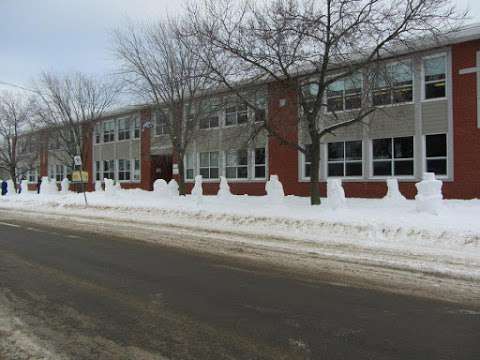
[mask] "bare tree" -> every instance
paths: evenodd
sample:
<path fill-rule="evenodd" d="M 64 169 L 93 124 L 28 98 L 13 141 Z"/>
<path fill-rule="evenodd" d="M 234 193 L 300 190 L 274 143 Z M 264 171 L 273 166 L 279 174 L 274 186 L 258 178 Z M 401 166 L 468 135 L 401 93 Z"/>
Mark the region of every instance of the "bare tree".
<path fill-rule="evenodd" d="M 204 96 L 209 87 L 208 69 L 199 56 L 198 44 L 191 38 L 183 38 L 179 30 L 180 24 L 172 20 L 159 22 L 155 24 L 137 24 L 129 23 L 125 28 L 114 31 L 115 53 L 120 63 L 122 73 L 132 92 L 139 94 L 147 103 L 153 103 L 157 111 L 163 112 L 167 129 L 179 171 L 179 188 L 180 194 L 185 195 L 185 180 L 184 158 L 186 151 L 194 136 L 199 120 L 207 111 L 207 98 Z"/>
<path fill-rule="evenodd" d="M 32 170 L 33 165 L 37 158 L 37 152 L 28 150 L 30 146 L 25 135 L 32 129 L 32 108 L 30 99 L 21 94 L 15 94 L 7 92 L 0 93 L 0 169 L 4 170 L 10 177 L 14 183 L 15 189 L 17 189 L 17 180 L 26 175 L 27 171 Z"/>
<path fill-rule="evenodd" d="M 298 126 L 308 133 L 312 144 L 309 148 L 287 138 L 284 124 L 268 121 L 264 122 L 264 128 L 283 143 L 311 156 L 311 205 L 320 204 L 319 179 L 320 144 L 325 136 L 345 127 L 366 120 L 376 109 L 369 99 L 368 92 L 375 80 L 373 75 L 380 62 L 395 53 L 408 51 L 418 37 L 428 38 L 430 42 L 442 31 L 450 30 L 458 19 L 464 18 L 465 14 L 458 15 L 449 0 L 269 0 L 263 2 L 227 0 L 205 0 L 202 6 L 194 5 L 189 8 L 190 33 L 201 45 L 203 60 L 211 67 L 215 80 L 241 96 L 238 84 L 246 85 L 264 81 L 275 81 L 279 87 L 296 91 L 299 107 Z M 361 103 L 346 115 L 336 110 L 334 105 L 327 102 L 327 92 L 339 82 L 349 83 L 349 90 L 361 90 Z M 247 102 L 248 106 L 255 107 L 255 103 Z"/>
<path fill-rule="evenodd" d="M 92 124 L 101 119 L 114 103 L 119 90 L 119 88 L 114 82 L 103 80 L 80 73 L 61 75 L 45 72 L 40 75 L 35 85 L 36 91 L 36 110 L 42 121 L 49 131 L 49 141 L 54 141 L 58 143 L 63 163 L 70 168 L 74 169 L 74 156 L 80 155 L 84 165 L 89 149 L 85 148 L 90 142 Z"/>

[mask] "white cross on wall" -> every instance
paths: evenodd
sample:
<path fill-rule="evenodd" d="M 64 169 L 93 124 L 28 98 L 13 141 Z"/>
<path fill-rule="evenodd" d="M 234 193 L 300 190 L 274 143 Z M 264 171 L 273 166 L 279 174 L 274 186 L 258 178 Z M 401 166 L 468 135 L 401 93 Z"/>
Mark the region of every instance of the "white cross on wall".
<path fill-rule="evenodd" d="M 460 69 L 459 71 L 459 75 L 470 74 L 476 73 L 474 74 L 476 74 L 477 100 L 477 127 L 480 128 L 480 51 L 476 51 L 476 65 L 475 67 Z"/>

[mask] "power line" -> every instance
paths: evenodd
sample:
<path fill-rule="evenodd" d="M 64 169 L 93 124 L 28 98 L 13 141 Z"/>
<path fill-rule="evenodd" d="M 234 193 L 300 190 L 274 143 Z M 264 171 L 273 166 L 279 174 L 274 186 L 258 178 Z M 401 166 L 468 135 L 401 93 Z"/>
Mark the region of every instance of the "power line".
<path fill-rule="evenodd" d="M 25 91 L 34 92 L 36 91 L 22 86 L 20 85 L 15 84 L 3 81 L 0 80 L 0 84 L 2 84 L 8 86 L 13 87 L 24 90 Z"/>

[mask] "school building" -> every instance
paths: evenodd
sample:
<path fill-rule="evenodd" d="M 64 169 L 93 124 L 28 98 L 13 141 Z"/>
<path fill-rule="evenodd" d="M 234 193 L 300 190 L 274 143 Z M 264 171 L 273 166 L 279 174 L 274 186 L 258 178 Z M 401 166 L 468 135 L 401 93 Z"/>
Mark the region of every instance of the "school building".
<path fill-rule="evenodd" d="M 388 85 L 377 82 L 367 97 L 379 108 L 363 122 L 336 131 L 336 136 L 328 135 L 322 144 L 320 166 L 321 192 L 325 194 L 327 177 L 341 177 L 347 197 L 383 197 L 386 192 L 386 178 L 398 177 L 401 192 L 411 199 L 416 194 L 415 183 L 420 180 L 424 172 L 434 172 L 444 183 L 444 197 L 464 199 L 480 198 L 480 25 L 472 25 L 446 37 L 441 43 L 431 43 L 386 60 L 385 67 L 395 81 Z M 223 105 L 199 122 L 196 136 L 185 158 L 186 180 L 191 189 L 195 175 L 203 175 L 205 193 L 214 195 L 218 191 L 220 175 L 227 177 L 233 194 L 265 195 L 265 183 L 271 173 L 278 175 L 286 194 L 305 196 L 309 195 L 310 159 L 291 146 L 283 145 L 275 138 L 261 132 L 252 140 L 249 129 L 266 118 L 288 130 L 287 139 L 308 146 L 309 140 L 307 132 L 299 126 L 298 118 L 300 111 L 295 86 L 288 90 L 279 87 L 273 82 L 264 82 L 251 95 L 261 109 L 255 112 L 235 100 L 234 95 L 222 93 L 212 96 L 213 101 Z M 117 110 L 109 114 L 96 124 L 85 124 L 84 130 L 88 154 L 85 166 L 89 174 L 89 188 L 93 189 L 95 181 L 107 178 L 118 180 L 124 188 L 136 187 L 151 190 L 155 179 L 171 180 L 174 158 L 164 115 L 148 105 Z M 48 176 L 59 181 L 65 176 L 67 169 L 57 138 L 45 130 L 35 134 L 36 147 L 25 146 L 26 150 L 39 153 L 36 166 L 27 174 L 33 183 L 40 176 Z M 328 107 L 347 117 L 349 111 L 356 110 L 365 99 L 363 84 L 353 86 L 354 82 L 342 81 L 332 87 L 327 96 Z"/>

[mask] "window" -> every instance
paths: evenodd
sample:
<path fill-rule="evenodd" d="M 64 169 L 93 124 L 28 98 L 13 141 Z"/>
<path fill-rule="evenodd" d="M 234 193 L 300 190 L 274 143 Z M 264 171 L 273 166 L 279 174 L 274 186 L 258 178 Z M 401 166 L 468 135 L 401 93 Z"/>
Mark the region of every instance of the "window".
<path fill-rule="evenodd" d="M 134 159 L 133 161 L 134 165 L 133 178 L 134 181 L 140 181 L 141 179 L 141 169 L 140 160 L 138 159 Z"/>
<path fill-rule="evenodd" d="M 414 152 L 413 137 L 400 137 L 398 138 L 386 138 L 373 140 L 373 176 L 410 176 L 414 175 Z"/>
<path fill-rule="evenodd" d="M 28 178 L 29 182 L 34 183 L 38 181 L 38 167 L 35 168 L 30 170 L 29 170 L 28 174 Z"/>
<path fill-rule="evenodd" d="M 55 168 L 55 177 L 57 182 L 61 182 L 65 177 L 65 167 L 62 165 L 56 165 Z"/>
<path fill-rule="evenodd" d="M 427 99 L 442 98 L 446 96 L 446 57 L 442 55 L 442 56 L 428 58 L 423 60 L 424 80 L 424 98 Z"/>
<path fill-rule="evenodd" d="M 215 179 L 219 178 L 219 152 L 200 152 L 200 174 L 203 178 L 208 179 Z"/>
<path fill-rule="evenodd" d="M 118 161 L 118 180 L 123 181 L 125 181 L 130 180 L 131 174 L 130 172 L 131 168 L 131 164 L 130 160 L 120 159 Z"/>
<path fill-rule="evenodd" d="M 95 126 L 94 131 L 94 140 L 96 144 L 100 143 L 101 142 L 102 132 L 102 125 L 101 123 L 97 123 Z"/>
<path fill-rule="evenodd" d="M 226 177 L 232 179 L 244 179 L 248 178 L 248 150 L 234 150 L 226 152 Z"/>
<path fill-rule="evenodd" d="M 133 125 L 134 123 L 133 132 L 133 138 L 136 139 L 140 138 L 140 120 L 137 116 L 134 120 Z"/>
<path fill-rule="evenodd" d="M 330 112 L 357 109 L 361 108 L 362 92 L 362 77 L 360 73 L 347 78 L 336 81 L 328 86 L 327 91 L 327 110 Z"/>
<path fill-rule="evenodd" d="M 264 122 L 266 118 L 266 106 L 267 108 L 266 102 L 266 98 L 263 94 L 261 95 L 257 94 L 256 100 L 255 121 L 256 122 Z"/>
<path fill-rule="evenodd" d="M 103 174 L 104 178 L 110 179 L 113 180 L 115 179 L 115 161 L 113 160 L 105 160 L 107 161 L 103 161 Z"/>
<path fill-rule="evenodd" d="M 123 140 L 127 140 L 130 139 L 130 120 L 127 118 L 122 118 L 118 120 L 118 139 L 119 141 Z"/>
<path fill-rule="evenodd" d="M 104 180 L 102 178 L 101 163 L 100 161 L 96 161 L 95 164 L 95 177 L 96 181 L 100 181 Z"/>
<path fill-rule="evenodd" d="M 225 125 L 228 126 L 246 123 L 248 122 L 248 108 L 246 104 L 242 103 L 242 104 L 231 105 L 227 106 L 226 110 L 225 121 Z"/>
<path fill-rule="evenodd" d="M 257 148 L 255 149 L 254 158 L 254 177 L 257 178 L 262 178 L 262 179 L 266 177 L 266 153 L 265 148 Z"/>
<path fill-rule="evenodd" d="M 362 176 L 363 172 L 362 165 L 362 141 L 350 141 L 346 142 L 336 142 L 328 144 L 328 177 L 339 177 Z"/>
<path fill-rule="evenodd" d="M 445 176 L 447 175 L 447 141 L 446 134 L 437 134 L 435 135 L 428 135 L 425 137 L 426 151 L 426 166 L 427 172 L 432 172 L 436 174 L 436 175 Z"/>
<path fill-rule="evenodd" d="M 312 146 L 310 143 L 309 145 L 305 145 L 305 153 L 302 153 L 303 157 L 303 178 L 309 178 L 311 175 L 311 156 Z"/>
<path fill-rule="evenodd" d="M 193 178 L 194 180 L 194 158 L 193 153 L 187 153 L 186 155 L 185 166 L 186 170 L 185 175 L 186 179 L 192 180 Z"/>
<path fill-rule="evenodd" d="M 212 113 L 208 116 L 204 117 L 200 119 L 199 124 L 199 128 L 202 129 L 206 129 L 215 128 L 219 127 L 219 119 L 218 114 L 214 113 Z"/>
<path fill-rule="evenodd" d="M 103 142 L 107 143 L 108 142 L 113 142 L 115 139 L 115 123 L 112 119 L 111 121 L 105 121 L 103 124 Z"/>
<path fill-rule="evenodd" d="M 372 100 L 374 106 L 386 105 L 399 103 L 410 102 L 413 100 L 413 74 L 411 64 L 411 60 L 399 63 L 389 64 L 380 72 L 376 74 L 373 93 Z"/>
<path fill-rule="evenodd" d="M 155 126 L 155 135 L 163 135 L 168 134 L 167 121 L 167 115 L 162 111 L 158 111 L 157 113 L 156 111 Z"/>

